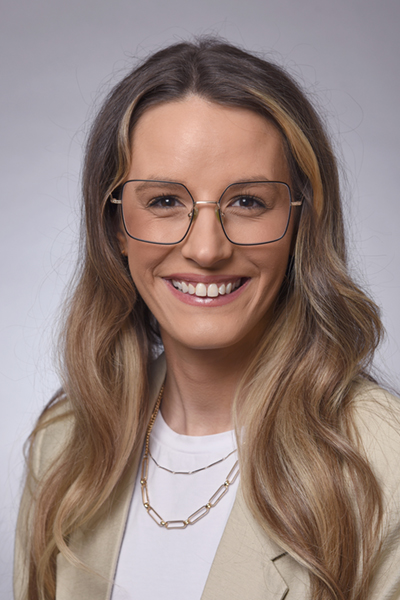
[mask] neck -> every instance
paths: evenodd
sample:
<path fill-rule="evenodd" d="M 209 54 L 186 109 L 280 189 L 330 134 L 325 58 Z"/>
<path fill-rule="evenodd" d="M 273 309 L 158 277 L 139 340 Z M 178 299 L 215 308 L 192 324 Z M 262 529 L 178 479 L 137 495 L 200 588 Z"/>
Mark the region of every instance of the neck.
<path fill-rule="evenodd" d="M 214 434 L 233 429 L 232 414 L 232 407 L 237 387 L 248 363 L 242 358 L 249 355 L 243 347 L 240 353 L 231 348 L 212 350 L 199 350 L 180 347 L 163 336 L 167 367 L 167 375 L 161 409 L 164 420 L 175 431 L 180 434 L 197 436 Z"/>

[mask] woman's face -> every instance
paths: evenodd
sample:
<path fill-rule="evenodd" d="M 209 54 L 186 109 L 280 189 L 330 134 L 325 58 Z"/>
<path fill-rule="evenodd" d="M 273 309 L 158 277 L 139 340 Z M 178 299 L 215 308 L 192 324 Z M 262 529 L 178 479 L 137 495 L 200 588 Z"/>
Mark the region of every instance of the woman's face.
<path fill-rule="evenodd" d="M 286 271 L 293 235 L 293 217 L 286 234 L 281 240 L 266 245 L 245 247 L 232 244 L 225 236 L 216 215 L 214 204 L 199 206 L 199 212 L 187 237 L 180 243 L 173 246 L 155 245 L 134 240 L 121 230 L 119 236 L 121 249 L 127 256 L 132 277 L 139 292 L 158 322 L 165 347 L 175 344 L 194 349 L 211 349 L 235 347 L 240 351 L 252 350 L 272 318 L 272 310 Z M 262 117 L 246 109 L 225 107 L 193 95 L 182 100 L 163 104 L 148 109 L 139 120 L 133 134 L 132 159 L 128 179 L 147 179 L 180 182 L 189 189 L 195 201 L 217 202 L 228 184 L 240 181 L 259 180 L 272 180 L 290 183 L 281 137 L 276 128 Z M 200 295 L 208 292 L 210 284 L 212 295 L 218 290 L 218 295 L 210 297 Z M 241 286 L 228 294 L 230 284 L 235 287 L 239 282 Z"/>

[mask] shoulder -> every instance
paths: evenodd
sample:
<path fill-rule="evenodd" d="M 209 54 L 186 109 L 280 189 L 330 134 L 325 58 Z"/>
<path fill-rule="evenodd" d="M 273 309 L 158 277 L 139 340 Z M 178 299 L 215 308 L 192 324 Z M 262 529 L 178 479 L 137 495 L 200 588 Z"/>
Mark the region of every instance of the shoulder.
<path fill-rule="evenodd" d="M 368 382 L 357 385 L 354 396 L 353 403 L 355 422 L 361 440 L 362 446 L 366 453 L 378 461 L 386 465 L 391 456 L 400 459 L 400 399 L 377 385 Z"/>
<path fill-rule="evenodd" d="M 32 438 L 31 461 L 31 471 L 36 479 L 42 479 L 46 474 L 47 470 L 54 465 L 68 444 L 74 431 L 76 422 L 71 402 L 61 393 L 59 397 L 55 402 L 48 405 L 40 416 Z M 162 353 L 149 365 L 149 410 L 153 407 L 166 374 L 166 363 L 164 354 Z"/>
<path fill-rule="evenodd" d="M 71 437 L 75 420 L 70 402 L 64 396 L 49 406 L 43 412 L 38 420 L 31 443 L 31 471 L 35 478 L 40 480 L 57 460 L 67 445 Z"/>
<path fill-rule="evenodd" d="M 360 449 L 368 461 L 382 489 L 385 506 L 391 505 L 400 515 L 400 399 L 377 385 L 368 382 L 359 384 L 356 389 L 353 401 L 354 418 Z"/>

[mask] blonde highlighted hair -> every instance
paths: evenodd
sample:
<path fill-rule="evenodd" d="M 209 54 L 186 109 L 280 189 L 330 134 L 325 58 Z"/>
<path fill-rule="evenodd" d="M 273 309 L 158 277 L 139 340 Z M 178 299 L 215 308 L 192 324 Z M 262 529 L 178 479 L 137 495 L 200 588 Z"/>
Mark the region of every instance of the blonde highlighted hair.
<path fill-rule="evenodd" d="M 154 54 L 135 69 L 110 93 L 95 121 L 88 140 L 83 177 L 83 194 L 85 211 L 84 240 L 79 277 L 70 300 L 62 340 L 63 387 L 43 413 L 31 437 L 31 458 L 38 432 L 47 426 L 55 406 L 67 401 L 73 416 L 73 428 L 69 443 L 56 463 L 36 485 L 30 542 L 29 600 L 49 600 L 55 598 L 55 557 L 61 551 L 71 562 L 77 562 L 68 547 L 68 536 L 99 511 L 118 484 L 130 456 L 143 437 L 148 398 L 148 368 L 158 341 L 156 323 L 136 290 L 117 242 L 118 209 L 106 199 L 126 178 L 130 160 L 132 130 L 148 107 L 196 94 L 218 104 L 252 110 L 276 125 L 284 141 L 294 198 L 303 198 L 294 251 L 277 303 L 272 327 L 266 332 L 238 392 L 234 408 L 236 426 L 244 429 L 247 442 L 240 447 L 242 482 L 247 503 L 265 531 L 309 570 L 312 600 L 360 600 L 365 599 L 377 549 L 382 510 L 381 491 L 371 469 L 357 447 L 351 403 L 357 381 L 368 378 L 368 368 L 382 331 L 377 308 L 352 281 L 348 273 L 336 160 L 320 119 L 299 86 L 279 67 L 214 38 L 191 43 L 178 43 Z"/>

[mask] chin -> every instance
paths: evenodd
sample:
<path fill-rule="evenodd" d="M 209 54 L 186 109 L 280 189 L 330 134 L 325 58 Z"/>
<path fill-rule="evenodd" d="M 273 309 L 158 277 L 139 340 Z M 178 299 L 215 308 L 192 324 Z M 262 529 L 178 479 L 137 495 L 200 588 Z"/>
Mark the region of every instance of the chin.
<path fill-rule="evenodd" d="M 165 346 L 170 347 L 176 344 L 187 348 L 191 350 L 206 351 L 216 351 L 231 348 L 233 349 L 239 346 L 255 348 L 259 337 L 255 335 L 254 330 L 250 332 L 241 331 L 233 332 L 225 332 L 221 329 L 220 324 L 216 324 L 210 329 L 197 331 L 192 327 L 187 336 L 176 335 L 161 328 L 161 335 Z"/>

